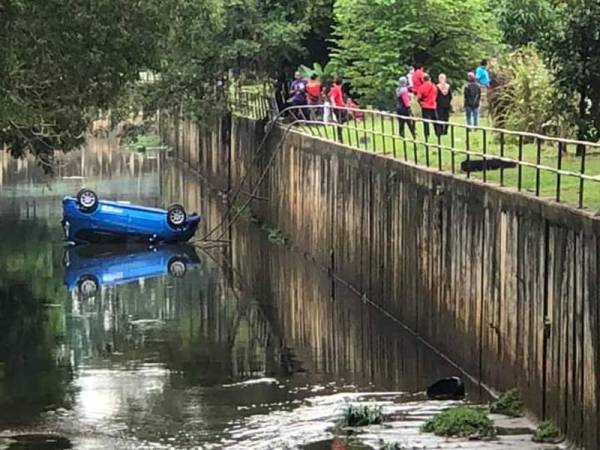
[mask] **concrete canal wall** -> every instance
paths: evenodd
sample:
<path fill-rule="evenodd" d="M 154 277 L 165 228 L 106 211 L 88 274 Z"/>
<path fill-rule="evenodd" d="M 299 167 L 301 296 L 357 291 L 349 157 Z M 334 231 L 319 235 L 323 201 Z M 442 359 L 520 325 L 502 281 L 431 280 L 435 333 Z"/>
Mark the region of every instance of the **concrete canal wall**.
<path fill-rule="evenodd" d="M 162 138 L 175 146 L 175 153 L 221 190 L 237 186 L 244 180 L 243 191 L 249 193 L 264 172 L 266 176 L 252 205 L 256 215 L 279 229 L 318 264 L 346 282 L 401 321 L 483 383 L 499 390 L 518 388 L 531 411 L 541 419 L 551 419 L 561 426 L 571 440 L 589 449 L 597 448 L 599 429 L 598 399 L 599 359 L 600 221 L 588 214 L 522 194 L 410 165 L 382 155 L 374 155 L 293 132 L 285 137 L 279 128 L 268 137 L 266 146 L 258 147 L 264 133 L 262 124 L 248 119 L 234 118 L 204 129 L 190 123 L 161 123 Z"/>

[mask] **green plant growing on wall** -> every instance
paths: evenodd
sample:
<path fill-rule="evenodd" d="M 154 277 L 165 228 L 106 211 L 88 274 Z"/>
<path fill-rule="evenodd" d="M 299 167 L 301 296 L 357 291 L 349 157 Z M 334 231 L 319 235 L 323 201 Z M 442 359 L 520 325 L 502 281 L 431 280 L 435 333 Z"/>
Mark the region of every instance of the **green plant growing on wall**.
<path fill-rule="evenodd" d="M 492 421 L 489 418 L 485 409 L 481 408 L 466 406 L 456 406 L 448 409 L 440 413 L 427 421 L 421 430 L 433 433 L 439 436 L 453 437 L 466 437 L 471 439 L 478 438 L 490 438 L 496 436 L 496 431 Z"/>
<path fill-rule="evenodd" d="M 533 442 L 544 443 L 559 443 L 562 439 L 560 431 L 554 423 L 550 421 L 545 421 L 540 424 L 537 428 L 532 438 Z"/>
<path fill-rule="evenodd" d="M 523 417 L 524 404 L 520 397 L 519 393 L 517 389 L 511 389 L 501 394 L 498 399 L 490 403 L 490 413 L 500 414 L 512 417 Z"/>

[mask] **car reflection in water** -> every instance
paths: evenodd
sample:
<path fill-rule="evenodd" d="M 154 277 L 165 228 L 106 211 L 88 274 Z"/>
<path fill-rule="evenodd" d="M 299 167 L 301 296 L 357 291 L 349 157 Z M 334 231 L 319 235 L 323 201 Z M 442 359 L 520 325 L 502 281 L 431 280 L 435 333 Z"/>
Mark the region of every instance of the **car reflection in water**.
<path fill-rule="evenodd" d="M 182 243 L 180 244 L 167 244 L 151 247 L 144 245 L 125 245 L 94 244 L 79 246 L 66 247 L 63 262 L 65 269 L 65 284 L 69 291 L 75 291 L 84 296 L 92 296 L 102 287 L 110 287 L 129 283 L 136 280 L 169 275 L 176 278 L 183 277 L 189 269 L 201 264 L 193 245 Z"/>

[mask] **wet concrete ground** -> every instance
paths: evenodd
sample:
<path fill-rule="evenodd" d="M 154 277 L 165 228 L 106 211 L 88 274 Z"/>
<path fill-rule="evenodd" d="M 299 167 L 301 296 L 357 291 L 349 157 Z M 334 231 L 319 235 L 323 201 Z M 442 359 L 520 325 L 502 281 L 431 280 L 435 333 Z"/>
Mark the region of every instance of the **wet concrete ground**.
<path fill-rule="evenodd" d="M 102 289 L 93 297 L 85 297 L 65 282 L 78 274 L 73 264 L 65 267 L 65 252 L 60 225 L 62 196 L 75 194 L 82 185 L 95 189 L 101 196 L 161 207 L 177 202 L 204 215 L 199 236 L 222 218 L 223 204 L 184 168 L 154 154 L 123 153 L 96 141 L 83 153 L 72 154 L 69 164 L 50 178 L 31 163 L 0 158 L 0 449 L 143 449 L 158 448 L 305 449 L 379 448 L 388 443 L 398 443 L 398 448 L 531 449 L 557 448 L 532 444 L 529 435 L 502 436 L 493 442 L 440 439 L 418 431 L 425 420 L 449 404 L 424 400 L 425 386 L 440 377 L 462 375 L 457 369 L 402 331 L 398 325 L 331 280 L 300 255 L 272 242 L 252 223 L 238 223 L 228 235 L 232 244 L 203 250 L 204 243 L 190 243 L 200 262 L 180 278 L 169 277 L 168 270 L 119 284 L 130 258 L 153 258 L 147 249 L 132 248 L 120 252 L 92 246 L 82 255 L 84 265 L 107 275 Z M 350 436 L 334 427 L 344 406 L 364 402 L 384 407 L 385 424 L 357 430 Z M 487 399 L 484 390 L 469 382 L 467 402 Z"/>

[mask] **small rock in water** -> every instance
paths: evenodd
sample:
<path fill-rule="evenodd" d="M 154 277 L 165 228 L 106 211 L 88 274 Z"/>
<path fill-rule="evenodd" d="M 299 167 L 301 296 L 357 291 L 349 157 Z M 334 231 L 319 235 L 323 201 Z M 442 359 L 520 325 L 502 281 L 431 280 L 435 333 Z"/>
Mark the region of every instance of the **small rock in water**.
<path fill-rule="evenodd" d="M 455 400 L 464 398 L 465 394 L 465 388 L 464 383 L 460 377 L 449 377 L 448 378 L 444 378 L 437 381 L 427 388 L 427 397 L 434 400 Z"/>

